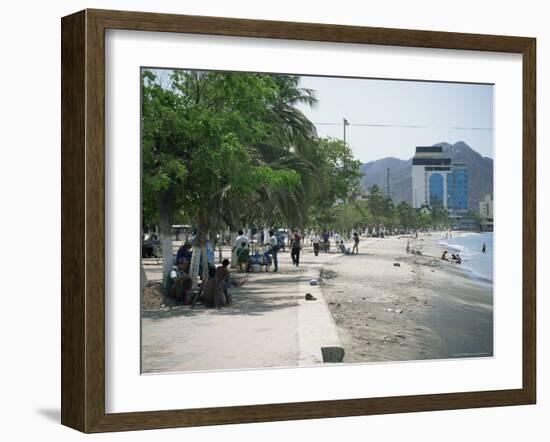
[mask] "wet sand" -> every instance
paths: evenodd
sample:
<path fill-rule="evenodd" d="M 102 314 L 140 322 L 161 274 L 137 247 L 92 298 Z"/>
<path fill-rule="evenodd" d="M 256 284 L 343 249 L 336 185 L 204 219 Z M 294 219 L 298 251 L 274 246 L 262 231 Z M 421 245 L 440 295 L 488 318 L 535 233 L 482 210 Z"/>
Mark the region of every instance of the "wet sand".
<path fill-rule="evenodd" d="M 349 363 L 493 356 L 493 286 L 475 280 L 460 265 L 440 260 L 443 249 L 437 242 L 443 235 L 435 233 L 430 235 L 420 235 L 418 239 L 404 236 L 362 239 L 360 245 L 360 255 L 341 256 L 324 265 L 322 276 L 322 289 L 338 328 L 338 333 L 346 351 L 344 362 Z M 410 255 L 406 253 L 407 240 L 412 248 L 421 248 L 423 256 Z"/>

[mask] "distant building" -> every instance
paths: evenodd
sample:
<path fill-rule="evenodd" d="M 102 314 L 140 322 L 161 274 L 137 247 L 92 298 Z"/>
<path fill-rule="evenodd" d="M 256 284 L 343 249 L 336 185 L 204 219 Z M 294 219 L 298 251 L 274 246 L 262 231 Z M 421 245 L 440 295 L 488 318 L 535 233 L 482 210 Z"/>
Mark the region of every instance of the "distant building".
<path fill-rule="evenodd" d="M 464 211 L 468 209 L 468 171 L 465 164 L 460 164 L 456 163 L 452 165 L 452 172 L 447 175 L 447 208 L 458 211 Z"/>
<path fill-rule="evenodd" d="M 452 164 L 451 158 L 444 157 L 442 146 L 418 146 L 412 161 L 412 179 L 413 207 L 419 208 L 423 206 L 434 207 L 441 207 L 461 211 L 467 210 L 468 190 L 468 176 L 466 164 Z"/>
<path fill-rule="evenodd" d="M 480 223 L 480 227 L 482 231 L 493 231 L 493 200 L 491 195 L 486 195 L 483 201 L 479 201 Z"/>

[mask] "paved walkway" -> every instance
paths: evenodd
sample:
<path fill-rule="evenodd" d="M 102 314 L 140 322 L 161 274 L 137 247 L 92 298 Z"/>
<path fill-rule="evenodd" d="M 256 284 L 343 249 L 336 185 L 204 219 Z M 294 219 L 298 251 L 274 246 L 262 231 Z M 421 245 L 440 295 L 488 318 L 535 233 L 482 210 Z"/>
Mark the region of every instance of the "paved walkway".
<path fill-rule="evenodd" d="M 168 372 L 301 366 L 309 366 L 323 363 L 322 347 L 336 349 L 341 347 L 334 322 L 319 286 L 311 286 L 308 281 L 318 278 L 323 263 L 342 255 L 334 253 L 329 254 L 321 253 L 316 258 L 310 248 L 302 251 L 302 259 L 298 268 L 292 265 L 288 251 L 279 253 L 279 272 L 245 274 L 246 282 L 242 287 L 231 289 L 233 305 L 219 309 L 208 309 L 199 305 L 193 309 L 183 306 L 161 311 L 144 311 L 142 322 L 142 373 Z M 307 292 L 318 299 L 311 301 L 304 300 Z"/>

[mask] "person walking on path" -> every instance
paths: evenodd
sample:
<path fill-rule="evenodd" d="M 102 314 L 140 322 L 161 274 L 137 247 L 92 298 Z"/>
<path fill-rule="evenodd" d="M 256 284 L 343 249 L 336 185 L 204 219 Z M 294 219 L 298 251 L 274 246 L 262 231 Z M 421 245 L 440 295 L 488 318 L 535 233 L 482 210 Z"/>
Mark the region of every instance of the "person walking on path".
<path fill-rule="evenodd" d="M 324 249 L 325 253 L 328 253 L 330 245 L 330 236 L 327 230 L 323 233 L 323 237 Z"/>
<path fill-rule="evenodd" d="M 293 264 L 294 265 L 298 267 L 299 265 L 300 254 L 301 244 L 301 239 L 300 235 L 296 232 L 295 231 L 293 238 L 291 250 L 291 256 Z"/>
<path fill-rule="evenodd" d="M 265 252 L 264 256 L 266 256 L 271 255 L 272 257 L 274 268 L 274 272 L 278 272 L 278 259 L 277 255 L 279 248 L 279 243 L 278 239 L 274 234 L 273 230 L 270 230 L 269 233 L 270 237 L 269 242 L 269 249 Z"/>
<path fill-rule="evenodd" d="M 319 253 L 320 239 L 319 235 L 316 233 L 313 234 L 312 240 L 313 248 L 315 256 L 318 256 Z"/>
<path fill-rule="evenodd" d="M 357 232 L 356 231 L 353 235 L 354 243 L 353 248 L 351 253 L 353 254 L 355 251 L 355 254 L 358 254 L 358 250 L 359 240 L 360 242 L 359 236 Z"/>

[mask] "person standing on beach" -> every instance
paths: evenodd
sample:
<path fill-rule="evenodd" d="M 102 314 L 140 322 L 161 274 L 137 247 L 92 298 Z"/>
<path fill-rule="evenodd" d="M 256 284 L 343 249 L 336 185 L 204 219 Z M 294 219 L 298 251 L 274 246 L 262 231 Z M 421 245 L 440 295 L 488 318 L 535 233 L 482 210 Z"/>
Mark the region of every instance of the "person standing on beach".
<path fill-rule="evenodd" d="M 291 256 L 293 264 L 294 265 L 298 267 L 299 266 L 299 262 L 301 245 L 301 238 L 297 231 L 296 233 L 295 231 L 293 238 L 291 250 Z"/>
<path fill-rule="evenodd" d="M 359 240 L 360 242 L 359 236 L 357 232 L 356 231 L 353 235 L 354 243 L 352 250 L 352 255 L 355 251 L 355 254 L 358 254 L 358 250 Z"/>
<path fill-rule="evenodd" d="M 486 253 L 486 243 L 484 242 L 482 246 L 482 253 Z"/>

